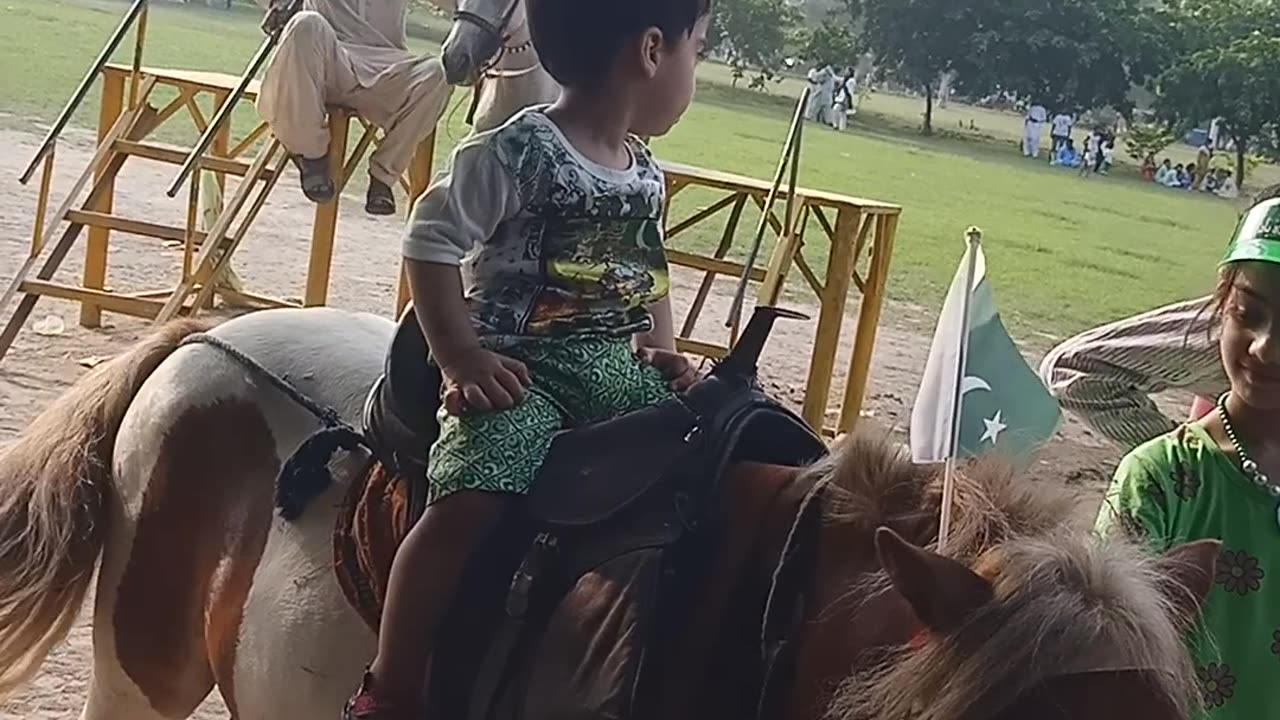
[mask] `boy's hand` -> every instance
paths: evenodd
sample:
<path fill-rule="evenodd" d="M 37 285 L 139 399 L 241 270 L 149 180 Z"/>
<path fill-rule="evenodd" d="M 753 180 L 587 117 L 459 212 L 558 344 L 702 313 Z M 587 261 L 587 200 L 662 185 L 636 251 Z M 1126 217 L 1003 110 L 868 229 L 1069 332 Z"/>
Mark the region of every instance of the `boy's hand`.
<path fill-rule="evenodd" d="M 527 367 L 520 361 L 477 346 L 462 352 L 451 358 L 449 363 L 440 365 L 444 380 L 443 400 L 446 411 L 456 416 L 474 412 L 499 411 L 509 409 L 523 401 L 526 387 L 530 384 L 530 377 Z"/>
<path fill-rule="evenodd" d="M 638 354 L 642 361 L 658 370 L 669 383 L 671 388 L 678 392 L 683 392 L 693 385 L 699 378 L 696 368 L 686 355 L 673 351 L 664 349 L 647 347 L 639 349 Z"/>

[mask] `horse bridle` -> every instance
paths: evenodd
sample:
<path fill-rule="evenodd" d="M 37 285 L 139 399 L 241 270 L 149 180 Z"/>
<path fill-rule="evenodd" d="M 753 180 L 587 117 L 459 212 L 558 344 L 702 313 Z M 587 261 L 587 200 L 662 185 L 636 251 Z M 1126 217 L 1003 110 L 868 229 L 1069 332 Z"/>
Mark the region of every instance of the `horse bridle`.
<path fill-rule="evenodd" d="M 472 90 L 472 96 L 465 120 L 468 125 L 473 124 L 481 97 L 481 88 L 486 79 L 513 78 L 529 74 L 540 68 L 540 62 L 536 62 L 527 68 L 519 70 L 506 72 L 495 69 L 507 53 L 517 54 L 525 52 L 532 47 L 532 39 L 515 46 L 508 46 L 507 42 L 514 34 L 508 30 L 517 8 L 522 0 L 512 0 L 497 23 L 476 13 L 461 9 L 454 12 L 455 21 L 469 23 L 478 28 L 495 48 L 481 68 L 479 78 Z"/>
<path fill-rule="evenodd" d="M 495 47 L 492 57 L 486 61 L 482 71 L 486 73 L 499 62 L 507 50 L 506 43 L 511 37 L 508 28 L 521 0 L 511 0 L 501 17 L 497 22 L 491 20 L 474 12 L 462 9 L 455 11 L 454 16 L 455 21 L 468 23 L 476 27 L 486 36 L 486 40 Z"/>

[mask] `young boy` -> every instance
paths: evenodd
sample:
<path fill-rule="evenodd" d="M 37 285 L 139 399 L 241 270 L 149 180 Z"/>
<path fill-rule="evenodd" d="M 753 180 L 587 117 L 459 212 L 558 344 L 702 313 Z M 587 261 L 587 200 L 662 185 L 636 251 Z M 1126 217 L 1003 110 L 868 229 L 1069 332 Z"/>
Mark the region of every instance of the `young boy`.
<path fill-rule="evenodd" d="M 502 127 L 466 142 L 456 150 L 451 171 L 431 188 L 415 210 L 404 244 L 415 310 L 445 382 L 440 436 L 430 456 L 428 509 L 401 545 L 393 564 L 374 663 L 343 714 L 349 720 L 408 720 L 420 715 L 420 695 L 440 624 L 472 548 L 493 526 L 513 498 L 527 492 L 555 434 L 562 428 L 610 418 L 663 401 L 697 377 L 689 361 L 675 352 L 662 227 L 665 181 L 653 157 L 636 136 L 661 136 L 672 128 L 692 101 L 695 68 L 705 49 L 711 0 L 526 0 L 534 44 L 547 70 L 565 89 L 556 104 L 524 110 Z"/>

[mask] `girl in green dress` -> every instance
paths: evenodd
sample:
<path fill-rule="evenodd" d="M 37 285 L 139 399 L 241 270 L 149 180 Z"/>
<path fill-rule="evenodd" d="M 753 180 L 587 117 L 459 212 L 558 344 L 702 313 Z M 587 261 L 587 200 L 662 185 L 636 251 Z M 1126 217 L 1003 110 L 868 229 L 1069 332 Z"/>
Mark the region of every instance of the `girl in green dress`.
<path fill-rule="evenodd" d="M 1136 449 L 1122 460 L 1098 518 L 1099 531 L 1119 531 L 1144 539 L 1160 551 L 1191 540 L 1213 538 L 1223 541 L 1213 587 L 1207 599 L 1199 628 L 1188 638 L 1201 682 L 1207 717 L 1216 720 L 1250 720 L 1280 717 L 1280 518 L 1280 198 L 1257 203 L 1242 219 L 1219 270 L 1217 289 L 1206 312 L 1212 312 L 1230 390 L 1219 398 L 1212 412 Z"/>

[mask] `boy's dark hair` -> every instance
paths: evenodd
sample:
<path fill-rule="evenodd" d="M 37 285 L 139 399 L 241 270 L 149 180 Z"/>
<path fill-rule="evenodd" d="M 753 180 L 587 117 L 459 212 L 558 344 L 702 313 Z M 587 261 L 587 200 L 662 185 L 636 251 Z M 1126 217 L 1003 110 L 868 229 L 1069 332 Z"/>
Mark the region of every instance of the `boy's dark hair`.
<path fill-rule="evenodd" d="M 650 28 L 658 28 L 669 41 L 688 35 L 699 20 L 711 11 L 712 0 L 526 0 L 530 29 L 535 47 L 544 66 L 552 77 L 564 87 L 594 87 L 604 81 L 623 45 Z"/>

